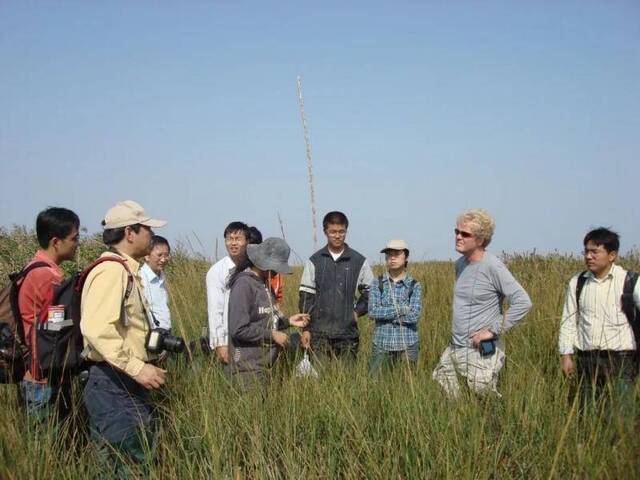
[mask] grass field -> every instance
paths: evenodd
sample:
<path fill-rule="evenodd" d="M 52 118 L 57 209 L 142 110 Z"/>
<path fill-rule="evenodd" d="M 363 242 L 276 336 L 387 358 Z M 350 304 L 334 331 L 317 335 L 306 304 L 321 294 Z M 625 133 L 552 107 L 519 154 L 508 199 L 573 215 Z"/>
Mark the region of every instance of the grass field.
<path fill-rule="evenodd" d="M 467 392 L 457 401 L 448 401 L 430 375 L 449 339 L 453 268 L 451 262 L 429 262 L 410 266 L 412 274 L 426 286 L 420 325 L 421 347 L 417 373 L 413 375 L 401 368 L 374 381 L 367 375 L 372 324 L 366 317 L 360 320 L 362 336 L 360 356 L 355 366 L 335 365 L 318 380 L 296 380 L 291 373 L 292 361 L 282 367 L 265 392 L 240 395 L 230 388 L 217 364 L 199 353 L 190 365 L 181 357 L 170 359 L 168 387 L 157 398 L 161 422 L 156 459 L 146 478 L 409 478 L 640 478 L 640 388 L 636 385 L 635 402 L 623 412 L 615 401 L 582 409 L 567 400 L 570 384 L 561 377 L 556 349 L 559 318 L 568 277 L 583 268 L 579 259 L 556 255 L 509 255 L 508 266 L 532 297 L 534 307 L 523 323 L 506 336 L 507 363 L 498 386 L 504 398 L 478 398 Z M 93 478 L 101 475 L 95 457 L 81 432 L 66 436 L 50 427 L 30 427 L 16 408 L 13 386 L 0 386 L 0 479 L 48 478 L 63 479 Z M 176 251 L 169 273 L 173 318 L 178 333 L 190 339 L 198 338 L 206 321 L 205 274 L 210 264 L 204 259 Z M 24 230 L 0 231 L 0 274 L 4 275 L 27 260 L 36 247 L 30 234 Z M 286 282 L 284 311 L 290 314 L 296 312 L 299 269 Z M 81 249 L 80 264 L 84 264 L 101 249 L 95 241 L 88 240 Z M 626 268 L 640 268 L 639 255 L 632 255 L 621 262 Z"/>

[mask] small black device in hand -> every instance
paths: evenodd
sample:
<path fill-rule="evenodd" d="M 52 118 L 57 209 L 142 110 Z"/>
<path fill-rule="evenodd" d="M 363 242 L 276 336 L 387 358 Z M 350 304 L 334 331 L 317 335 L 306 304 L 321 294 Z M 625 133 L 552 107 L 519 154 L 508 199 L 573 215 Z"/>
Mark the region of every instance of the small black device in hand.
<path fill-rule="evenodd" d="M 160 353 L 163 351 L 174 352 L 179 353 L 185 351 L 185 343 L 182 337 L 172 336 L 168 330 L 161 328 L 155 328 L 150 330 L 145 345 L 147 351 L 151 353 Z"/>
<path fill-rule="evenodd" d="M 496 351 L 495 339 L 489 339 L 480 341 L 479 347 L 480 353 L 482 357 L 489 357 L 493 355 Z"/>

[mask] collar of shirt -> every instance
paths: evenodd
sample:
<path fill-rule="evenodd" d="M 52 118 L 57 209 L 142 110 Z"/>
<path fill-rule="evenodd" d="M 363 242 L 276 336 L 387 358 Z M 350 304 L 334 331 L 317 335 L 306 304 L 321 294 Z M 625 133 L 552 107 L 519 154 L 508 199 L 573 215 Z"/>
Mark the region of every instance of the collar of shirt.
<path fill-rule="evenodd" d="M 145 263 L 140 269 L 140 274 L 145 277 L 146 280 L 150 283 L 156 283 L 160 284 L 164 283 L 166 277 L 165 276 L 164 272 L 162 272 L 158 275 Z"/>
<path fill-rule="evenodd" d="M 584 275 L 587 279 L 590 279 L 598 283 L 602 283 L 610 279 L 614 278 L 614 276 L 617 272 L 617 271 L 622 269 L 623 268 L 619 266 L 614 263 L 609 271 L 605 277 L 601 279 L 598 279 L 591 271 L 587 271 Z"/>
<path fill-rule="evenodd" d="M 100 256 L 105 256 L 109 255 L 123 258 L 126 262 L 129 269 L 134 275 L 139 275 L 140 267 L 140 263 L 132 257 L 124 253 L 120 252 L 116 253 L 109 250 L 105 252 Z"/>
<path fill-rule="evenodd" d="M 396 282 L 392 282 L 396 285 L 398 284 L 409 285 L 412 280 L 413 282 L 413 279 L 409 273 L 407 271 L 404 278 Z M 383 274 L 383 283 L 390 280 L 389 276 L 385 274 L 384 276 Z"/>
<path fill-rule="evenodd" d="M 231 258 L 231 257 L 227 255 L 221 260 L 226 269 L 229 270 L 233 269 L 236 266 L 234 262 Z"/>
<path fill-rule="evenodd" d="M 51 268 L 61 275 L 63 275 L 61 268 L 54 262 L 51 259 L 44 250 L 38 250 L 34 256 L 31 263 L 36 262 L 43 262 L 47 264 Z"/>
<path fill-rule="evenodd" d="M 350 248 L 345 242 L 344 247 L 344 248 L 337 260 L 349 259 L 351 255 L 350 252 Z M 322 255 L 332 257 L 333 259 L 333 255 L 329 249 L 328 244 L 324 246 L 321 252 Z"/>

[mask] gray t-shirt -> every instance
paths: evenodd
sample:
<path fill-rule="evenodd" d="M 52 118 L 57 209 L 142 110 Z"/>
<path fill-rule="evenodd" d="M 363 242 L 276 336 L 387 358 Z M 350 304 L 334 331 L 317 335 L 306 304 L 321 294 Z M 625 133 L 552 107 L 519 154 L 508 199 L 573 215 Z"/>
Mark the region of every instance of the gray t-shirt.
<path fill-rule="evenodd" d="M 504 333 L 522 319 L 530 309 L 532 305 L 529 296 L 508 270 L 501 260 L 489 252 L 485 252 L 483 257 L 479 262 L 470 263 L 463 257 L 457 260 L 455 265 L 456 275 L 456 282 L 454 290 L 452 329 L 452 344 L 458 346 L 472 346 L 470 337 L 478 331 L 486 328 L 498 334 Z M 502 301 L 506 297 L 509 307 L 503 322 Z"/>

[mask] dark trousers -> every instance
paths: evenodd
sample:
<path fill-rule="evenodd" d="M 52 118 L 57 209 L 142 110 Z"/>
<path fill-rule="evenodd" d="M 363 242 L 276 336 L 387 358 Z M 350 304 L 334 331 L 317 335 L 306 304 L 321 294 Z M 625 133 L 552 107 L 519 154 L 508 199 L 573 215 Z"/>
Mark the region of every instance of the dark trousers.
<path fill-rule="evenodd" d="M 581 383 L 582 392 L 583 396 L 595 398 L 600 396 L 607 385 L 612 386 L 614 395 L 623 395 L 633 390 L 634 384 L 638 374 L 638 359 L 635 351 L 623 351 L 596 350 L 592 351 L 577 351 L 577 370 L 578 378 Z"/>
<path fill-rule="evenodd" d="M 110 464 L 117 474 L 124 468 L 121 459 L 123 454 L 140 464 L 149 459 L 145 454 L 153 445 L 153 410 L 147 390 L 126 374 L 103 362 L 91 366 L 83 395 L 86 409 L 89 416 L 91 433 L 98 446 L 101 459 L 106 465 Z"/>
<path fill-rule="evenodd" d="M 319 357 L 328 357 L 334 359 L 344 359 L 352 361 L 356 361 L 359 348 L 359 338 L 329 338 L 312 332 L 311 337 L 311 347 L 313 354 Z"/>

